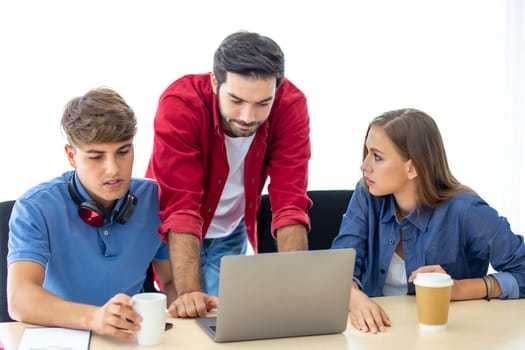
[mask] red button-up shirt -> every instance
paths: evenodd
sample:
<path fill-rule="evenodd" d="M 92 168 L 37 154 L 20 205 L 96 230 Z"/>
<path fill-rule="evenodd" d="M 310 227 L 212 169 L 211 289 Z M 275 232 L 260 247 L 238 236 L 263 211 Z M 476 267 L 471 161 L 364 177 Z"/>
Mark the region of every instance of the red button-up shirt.
<path fill-rule="evenodd" d="M 220 126 L 220 117 L 217 95 L 213 93 L 209 74 L 187 75 L 177 80 L 168 87 L 160 97 L 154 124 L 154 145 L 146 175 L 157 180 L 159 185 L 161 225 L 158 230 L 166 241 L 166 233 L 170 230 L 175 233 L 191 233 L 204 238 L 219 202 L 229 171 L 223 131 Z M 283 226 L 301 224 L 310 230 L 310 221 L 307 213 L 312 203 L 306 194 L 307 185 L 308 163 L 311 155 L 309 135 L 309 119 L 305 95 L 285 78 L 277 91 L 269 117 L 258 129 L 246 157 L 244 170 L 245 212 L 244 217 L 248 236 L 253 248 L 257 252 L 257 213 L 266 179 L 270 177 L 268 188 L 272 209 L 272 232 Z"/>

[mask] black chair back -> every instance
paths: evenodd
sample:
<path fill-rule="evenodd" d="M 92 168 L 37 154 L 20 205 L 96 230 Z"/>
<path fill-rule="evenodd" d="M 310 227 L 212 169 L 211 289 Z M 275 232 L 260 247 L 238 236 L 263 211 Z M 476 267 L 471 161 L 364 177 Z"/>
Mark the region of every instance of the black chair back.
<path fill-rule="evenodd" d="M 15 202 L 14 200 L 0 202 L 0 257 L 1 261 L 0 266 L 0 286 L 1 284 L 0 293 L 0 322 L 5 322 L 14 321 L 9 316 L 8 312 L 6 287 L 7 283 L 7 257 L 8 249 L 9 225 L 8 225 L 12 209 Z"/>
<path fill-rule="evenodd" d="M 313 202 L 312 208 L 308 212 L 311 222 L 311 230 L 308 235 L 308 240 L 309 250 L 330 249 L 333 240 L 338 234 L 343 215 L 347 208 L 354 190 L 313 190 L 306 192 Z M 276 241 L 272 236 L 270 230 L 272 215 L 270 203 L 268 194 L 263 195 L 261 204 L 258 213 L 258 219 L 257 223 L 258 229 L 258 253 L 277 252 Z"/>
<path fill-rule="evenodd" d="M 152 263 L 151 262 L 146 272 L 146 278 L 144 282 L 144 292 L 159 292 L 158 288 L 155 285 L 155 277 Z"/>

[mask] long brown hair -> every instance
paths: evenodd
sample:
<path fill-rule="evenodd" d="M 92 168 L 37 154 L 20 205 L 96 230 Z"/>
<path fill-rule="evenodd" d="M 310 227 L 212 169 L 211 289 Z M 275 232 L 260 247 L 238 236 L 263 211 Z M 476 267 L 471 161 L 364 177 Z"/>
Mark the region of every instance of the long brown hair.
<path fill-rule="evenodd" d="M 400 155 L 406 160 L 411 160 L 417 172 L 416 185 L 418 200 L 423 204 L 434 208 L 444 201 L 459 193 L 472 190 L 458 181 L 452 174 L 449 167 L 445 150 L 441 135 L 436 123 L 430 116 L 419 110 L 409 108 L 389 111 L 375 118 L 369 125 L 366 135 L 365 140 L 372 126 L 378 126 L 382 128 L 396 147 Z M 363 153 L 363 161 L 368 153 L 365 145 Z"/>

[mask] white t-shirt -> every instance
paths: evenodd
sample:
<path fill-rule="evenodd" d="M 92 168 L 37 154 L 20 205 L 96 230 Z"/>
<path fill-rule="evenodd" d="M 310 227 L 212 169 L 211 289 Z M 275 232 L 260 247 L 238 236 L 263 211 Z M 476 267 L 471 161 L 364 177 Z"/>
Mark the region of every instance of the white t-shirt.
<path fill-rule="evenodd" d="M 237 227 L 244 216 L 245 208 L 244 183 L 244 170 L 245 158 L 254 138 L 255 134 L 248 137 L 241 137 L 233 138 L 225 135 L 225 143 L 229 168 L 229 173 L 219 203 L 207 232 L 205 238 L 217 238 L 224 237 L 232 233 L 235 228 Z"/>
<path fill-rule="evenodd" d="M 398 254 L 394 252 L 388 271 L 383 291 L 383 296 L 406 295 L 407 293 L 407 283 L 405 262 Z"/>

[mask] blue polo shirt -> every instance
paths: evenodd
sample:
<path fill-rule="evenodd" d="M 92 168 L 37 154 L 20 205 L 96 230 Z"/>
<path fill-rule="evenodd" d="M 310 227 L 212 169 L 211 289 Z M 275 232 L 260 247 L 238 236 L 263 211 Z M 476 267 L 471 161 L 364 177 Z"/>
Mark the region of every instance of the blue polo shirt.
<path fill-rule="evenodd" d="M 8 264 L 22 260 L 36 262 L 45 267 L 45 277 L 43 287 L 52 293 L 70 301 L 101 306 L 117 293 L 132 295 L 142 291 L 147 268 L 152 260 L 168 260 L 168 250 L 156 230 L 160 223 L 157 183 L 149 179 L 131 179 L 130 190 L 139 200 L 131 216 L 124 225 L 113 221 L 115 214 L 122 205 L 124 198 L 119 199 L 115 207 L 115 211 L 104 226 L 98 228 L 85 223 L 77 213 L 77 205 L 69 194 L 68 184 L 74 171 L 69 171 L 50 181 L 34 187 L 18 199 L 14 205 L 9 225 L 10 229 L 7 260 Z M 90 198 L 77 180 L 77 189 L 84 199 Z"/>
<path fill-rule="evenodd" d="M 474 192 L 463 192 L 451 198 L 435 208 L 423 207 L 411 212 L 409 216 L 398 222 L 395 215 L 395 200 L 393 195 L 378 197 L 371 195 L 368 190 L 358 183 L 342 222 L 339 234 L 333 241 L 332 248 L 355 248 L 357 253 L 354 278 L 368 296 L 381 296 L 392 257 L 400 239 L 399 231 L 402 227 L 402 241 L 407 277 L 417 268 L 428 265 L 440 265 L 454 279 L 478 278 L 487 274 L 489 263 L 498 273 L 493 275 L 498 281 L 502 290 L 501 298 L 512 298 L 525 297 L 525 248 L 523 237 L 512 232 L 509 223 Z M 414 294 L 414 284 L 408 284 L 408 294 Z"/>

